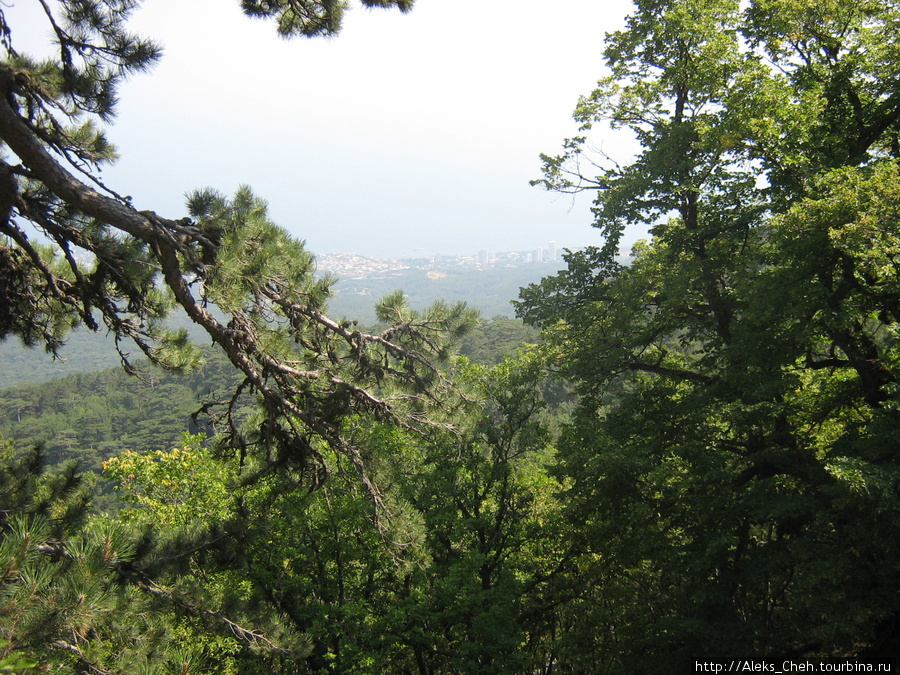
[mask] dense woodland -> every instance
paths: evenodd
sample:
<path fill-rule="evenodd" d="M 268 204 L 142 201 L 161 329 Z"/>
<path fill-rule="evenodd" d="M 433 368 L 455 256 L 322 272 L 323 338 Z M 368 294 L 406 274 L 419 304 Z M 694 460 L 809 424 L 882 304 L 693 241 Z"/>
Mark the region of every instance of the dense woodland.
<path fill-rule="evenodd" d="M 90 372 L 78 372 L 49 382 L 22 384 L 0 390 L 0 437 L 13 442 L 19 447 L 41 446 L 45 462 L 53 466 L 76 459 L 82 471 L 98 472 L 102 462 L 126 449 L 141 453 L 177 447 L 186 432 L 214 435 L 216 426 L 204 415 L 194 416 L 204 404 L 234 391 L 239 384 L 239 378 L 223 355 L 208 349 L 202 365 L 186 373 L 170 372 L 140 362 L 137 375 L 129 374 L 118 366 Z M 461 341 L 458 354 L 479 365 L 494 366 L 522 346 L 540 342 L 539 331 L 514 319 L 495 317 L 484 322 Z M 10 378 L 27 379 L 34 359 L 44 355 L 32 354 L 30 359 L 8 364 Z M 557 405 L 567 397 L 549 382 L 543 385 Z"/>
<path fill-rule="evenodd" d="M 314 277 L 312 255 L 268 218 L 264 202 L 247 187 L 230 197 L 205 188 L 189 194 L 184 218 L 142 211 L 89 177 L 113 156 L 95 120 L 110 121 L 120 78 L 152 66 L 159 49 L 131 33 L 127 21 L 134 1 L 72 0 L 47 13 L 60 59 L 38 63 L 15 51 L 15 30 L 0 11 L 0 135 L 5 145 L 0 162 L 0 335 L 55 352 L 77 326 L 111 334 L 125 366 L 122 374 L 101 373 L 3 391 L 5 445 L 0 480 L 0 668 L 10 671 L 93 673 L 693 673 L 697 660 L 751 658 L 897 662 L 900 650 L 900 353 L 900 46 L 900 4 L 891 0 L 637 0 L 624 29 L 604 37 L 607 74 L 575 109 L 582 135 L 565 141 L 561 155 L 543 155 L 545 189 L 594 192 L 593 211 L 607 245 L 568 254 L 565 269 L 521 290 L 515 311 L 539 336 L 506 319 L 483 325 L 466 304 L 439 302 L 417 312 L 396 292 L 375 303 L 376 326 L 368 330 L 325 313 L 333 279 Z M 336 34 L 343 2 L 241 0 L 247 15 L 272 19 L 283 37 Z M 642 150 L 626 164 L 596 153 L 593 138 L 609 131 L 634 135 Z M 618 259 L 623 230 L 639 223 L 652 229 L 627 266 Z M 191 318 L 208 350 L 164 323 L 174 306 Z M 183 424 L 191 402 L 198 413 L 192 431 L 172 445 L 171 431 Z M 364 0 L 362 4 L 410 11 L 408 0 Z"/>

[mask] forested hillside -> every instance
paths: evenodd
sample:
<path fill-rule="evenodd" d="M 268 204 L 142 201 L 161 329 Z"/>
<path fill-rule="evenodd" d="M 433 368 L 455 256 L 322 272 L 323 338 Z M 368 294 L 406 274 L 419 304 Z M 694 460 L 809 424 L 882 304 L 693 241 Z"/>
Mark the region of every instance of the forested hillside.
<path fill-rule="evenodd" d="M 246 186 L 227 196 L 210 188 L 190 192 L 180 219 L 140 210 L 101 182 L 98 168 L 115 157 L 98 124 L 112 119 L 120 83 L 158 60 L 159 47 L 129 28 L 134 2 L 82 0 L 45 12 L 56 56 L 43 63 L 16 52 L 5 6 L 0 5 L 0 139 L 0 336 L 58 352 L 76 325 L 110 335 L 123 368 L 0 391 L 4 424 L 0 482 L 0 670 L 104 675 L 133 673 L 490 674 L 756 672 L 894 672 L 900 662 L 900 271 L 900 3 L 882 0 L 638 0 L 623 29 L 602 37 L 606 74 L 574 110 L 582 130 L 544 161 L 543 188 L 566 193 L 592 191 L 592 214 L 607 243 L 566 255 L 566 268 L 522 289 L 515 310 L 528 326 L 501 316 L 479 328 L 477 313 L 461 301 L 414 307 L 397 291 L 375 301 L 372 327 L 325 313 L 334 278 L 316 275 L 311 252 L 271 219 L 266 202 Z M 336 36 L 346 2 L 241 0 L 246 15 L 272 20 L 282 37 Z M 634 157 L 609 158 L 601 139 L 612 132 L 629 134 L 641 147 Z M 114 511 L 71 458 L 100 471 L 122 508 Z M 626 266 L 618 251 L 627 227 L 651 228 Z M 165 324 L 175 307 L 189 318 L 200 341 Z M 362 0 L 364 6 L 411 11 L 412 0 Z M 201 402 L 200 435 L 177 437 Z"/>
<path fill-rule="evenodd" d="M 235 374 L 223 357 L 211 351 L 204 366 L 186 374 L 169 373 L 145 366 L 139 376 L 130 375 L 119 367 L 85 373 L 79 373 L 38 385 L 21 385 L 0 391 L 0 437 L 13 441 L 20 447 L 42 444 L 48 463 L 58 464 L 68 459 L 78 459 L 84 471 L 99 471 L 102 461 L 127 449 L 141 452 L 174 447 L 181 442 L 183 433 L 201 431 L 192 425 L 191 417 L 204 403 L 232 392 L 237 384 Z M 202 430 L 207 431 L 205 419 Z"/>
<path fill-rule="evenodd" d="M 183 433 L 215 433 L 215 424 L 201 413 L 196 422 L 191 417 L 205 404 L 231 394 L 239 383 L 236 374 L 224 356 L 207 348 L 202 366 L 186 373 L 170 372 L 141 363 L 137 377 L 127 373 L 120 367 L 74 374 L 41 384 L 18 385 L 0 391 L 0 436 L 24 448 L 40 443 L 48 464 L 57 465 L 71 459 L 79 460 L 81 471 L 99 471 L 101 462 L 126 450 L 143 453 L 174 447 L 182 442 Z M 539 332 L 514 319 L 496 317 L 483 323 L 462 341 L 458 352 L 475 363 L 492 366 L 525 345 L 540 341 Z M 17 363 L 16 368 L 28 368 L 27 364 Z"/>

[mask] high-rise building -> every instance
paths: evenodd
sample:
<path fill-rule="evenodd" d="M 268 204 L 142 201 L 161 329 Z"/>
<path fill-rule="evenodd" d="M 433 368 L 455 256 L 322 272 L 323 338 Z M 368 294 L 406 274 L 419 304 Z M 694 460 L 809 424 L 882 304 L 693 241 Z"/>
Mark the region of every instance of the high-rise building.
<path fill-rule="evenodd" d="M 548 254 L 548 262 L 557 262 L 557 253 L 556 242 L 551 240 L 549 243 Z"/>

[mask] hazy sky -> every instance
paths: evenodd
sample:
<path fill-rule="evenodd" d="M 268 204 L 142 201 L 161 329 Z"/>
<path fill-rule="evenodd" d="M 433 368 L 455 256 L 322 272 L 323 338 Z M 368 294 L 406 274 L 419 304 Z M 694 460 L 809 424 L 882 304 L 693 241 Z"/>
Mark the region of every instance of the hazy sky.
<path fill-rule="evenodd" d="M 103 177 L 113 189 L 132 196 L 137 207 L 175 218 L 184 215 L 183 194 L 193 188 L 211 186 L 227 193 L 246 183 L 268 201 L 275 220 L 306 241 L 315 253 L 346 251 L 381 257 L 527 249 L 555 240 L 560 248 L 600 242 L 599 232 L 590 228 L 589 200 L 549 194 L 527 183 L 540 175 L 539 152 L 555 153 L 564 138 L 577 132 L 570 115 L 579 95 L 589 92 L 602 72 L 603 33 L 620 28 L 632 4 L 623 0 L 418 0 L 411 14 L 353 7 L 340 36 L 332 40 L 278 39 L 272 24 L 244 18 L 236 0 L 147 0 L 131 25 L 142 34 L 158 39 L 166 48 L 162 62 L 148 75 L 136 76 L 123 87 L 117 122 L 108 132 L 122 157 Z M 628 143 L 612 134 L 598 139 L 607 153 L 627 158 Z M 37 5 L 36 0 L 15 0 L 14 13 Z M 16 13 L 9 14 L 16 44 Z"/>

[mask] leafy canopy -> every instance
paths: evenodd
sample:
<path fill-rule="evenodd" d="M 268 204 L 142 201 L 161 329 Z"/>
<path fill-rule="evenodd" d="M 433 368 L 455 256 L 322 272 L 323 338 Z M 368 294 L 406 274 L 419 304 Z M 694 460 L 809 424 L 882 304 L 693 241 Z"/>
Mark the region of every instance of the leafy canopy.
<path fill-rule="evenodd" d="M 896 642 L 897 586 L 895 556 L 898 456 L 898 232 L 900 100 L 895 85 L 900 66 L 894 33 L 900 20 L 897 2 L 774 0 L 638 0 L 625 29 L 607 36 L 605 57 L 610 73 L 575 109 L 584 135 L 566 141 L 560 156 L 544 156 L 543 186 L 556 191 L 594 190 L 595 225 L 606 234 L 606 245 L 568 254 L 568 269 L 522 291 L 517 309 L 526 322 L 542 327 L 562 373 L 573 380 L 582 396 L 577 422 L 565 432 L 559 452 L 574 483 L 569 516 L 598 592 L 586 597 L 584 640 L 610 634 L 602 650 L 623 669 L 663 669 L 701 654 L 817 655 L 874 654 Z M 590 154 L 590 138 L 606 128 L 629 130 L 641 144 L 640 153 L 627 165 Z M 652 238 L 635 246 L 628 266 L 616 261 L 624 229 L 650 225 Z"/>

